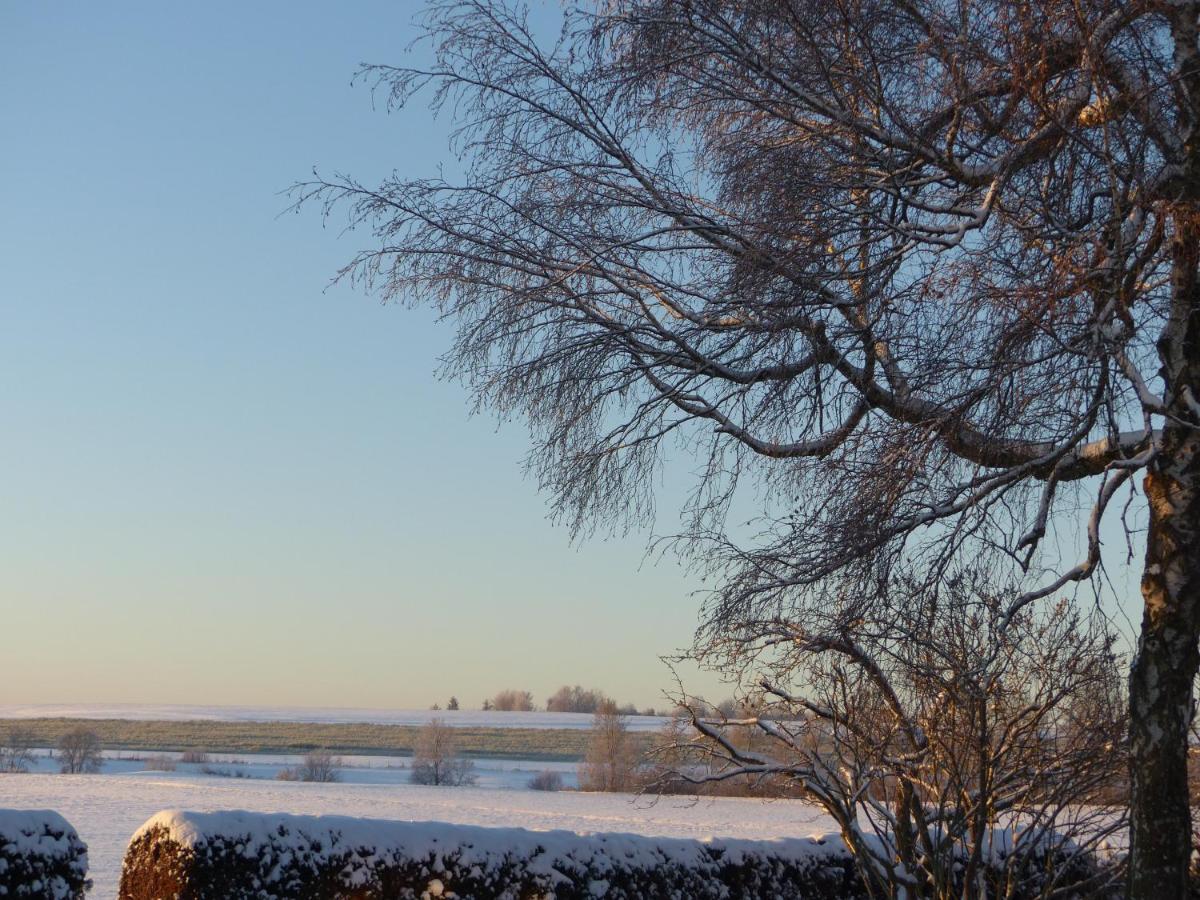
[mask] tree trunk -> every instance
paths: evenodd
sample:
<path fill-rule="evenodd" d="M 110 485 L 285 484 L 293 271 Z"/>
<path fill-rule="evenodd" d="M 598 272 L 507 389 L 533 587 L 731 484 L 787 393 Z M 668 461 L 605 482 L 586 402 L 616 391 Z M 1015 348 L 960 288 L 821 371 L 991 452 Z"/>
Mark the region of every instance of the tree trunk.
<path fill-rule="evenodd" d="M 1186 423 L 1194 420 L 1194 394 L 1200 383 L 1200 281 L 1196 274 L 1200 255 L 1200 229 L 1194 221 L 1178 222 L 1174 241 L 1173 308 L 1159 344 L 1168 415 L 1163 429 L 1159 455 L 1150 465 L 1144 482 L 1149 512 L 1145 568 L 1141 584 L 1144 603 L 1143 624 L 1130 682 L 1132 799 L 1130 863 L 1128 896 L 1134 900 L 1164 900 L 1188 896 L 1191 831 L 1188 783 L 1188 736 L 1193 708 L 1193 685 L 1200 656 L 1200 431 Z"/>
<path fill-rule="evenodd" d="M 1139 645 L 1130 680 L 1132 795 L 1131 845 L 1129 895 L 1134 900 L 1160 900 L 1187 897 L 1191 836 L 1187 764 L 1193 681 L 1197 670 L 1197 607 L 1200 602 L 1200 538 L 1196 526 L 1200 512 L 1200 501 L 1194 479 L 1187 487 L 1167 472 L 1150 472 L 1144 482 L 1151 510 L 1145 574 L 1142 583 L 1145 608 Z"/>

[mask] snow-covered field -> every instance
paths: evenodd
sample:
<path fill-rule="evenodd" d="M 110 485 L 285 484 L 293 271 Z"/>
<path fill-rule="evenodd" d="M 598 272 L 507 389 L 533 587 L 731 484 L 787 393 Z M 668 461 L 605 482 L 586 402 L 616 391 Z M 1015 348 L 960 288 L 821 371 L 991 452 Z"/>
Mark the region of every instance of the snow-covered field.
<path fill-rule="evenodd" d="M 111 750 L 104 752 L 105 761 L 101 773 L 107 775 L 143 775 L 151 771 L 151 760 L 155 757 L 173 760 L 178 776 L 199 776 L 212 775 L 214 770 L 225 778 L 274 780 L 282 769 L 303 763 L 303 756 L 284 754 L 245 754 L 211 753 L 206 764 L 179 763 L 180 753 L 149 753 L 145 751 Z M 537 761 L 497 758 L 474 759 L 477 786 L 496 789 L 523 790 L 537 773 L 548 770 L 559 773 L 565 788 L 576 788 L 578 783 L 578 764 L 570 762 Z M 339 781 L 352 784 L 400 784 L 409 782 L 411 757 L 336 754 Z M 60 772 L 60 763 L 45 748 L 36 750 L 30 772 L 51 774 Z"/>
<path fill-rule="evenodd" d="M 152 815 L 168 807 L 204 811 L 236 809 L 303 814 L 334 814 L 409 821 L 436 821 L 487 826 L 615 832 L 697 838 L 715 836 L 766 839 L 806 836 L 835 830 L 832 822 L 811 806 L 798 802 L 724 798 L 697 802 L 669 797 L 656 801 L 619 794 L 555 793 L 477 788 L 436 788 L 399 784 L 312 784 L 198 776 L 193 773 L 139 773 L 70 776 L 40 774 L 0 775 L 0 807 L 57 810 L 72 823 L 89 846 L 90 869 L 95 885 L 92 896 L 105 900 L 115 897 L 124 848 L 135 830 Z"/>
<path fill-rule="evenodd" d="M 581 713 L 505 712 L 470 710 L 447 711 L 356 708 L 333 708 L 108 704 L 46 705 L 0 704 L 0 719 L 25 718 L 60 718 L 119 719 L 145 721 L 200 721 L 334 723 L 364 723 L 421 726 L 436 716 L 450 725 L 464 727 L 550 729 L 587 729 L 592 727 L 593 716 Z M 647 731 L 660 730 L 669 720 L 664 716 L 631 716 L 628 722 L 630 730 Z"/>

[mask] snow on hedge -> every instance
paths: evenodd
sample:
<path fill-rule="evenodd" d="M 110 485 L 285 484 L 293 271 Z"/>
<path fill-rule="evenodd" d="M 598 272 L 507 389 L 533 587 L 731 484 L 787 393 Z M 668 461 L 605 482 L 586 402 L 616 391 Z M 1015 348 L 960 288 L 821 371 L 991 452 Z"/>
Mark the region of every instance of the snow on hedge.
<path fill-rule="evenodd" d="M 49 900 L 72 900 L 83 897 L 89 885 L 87 878 L 87 848 L 71 825 L 58 813 L 45 810 L 0 810 L 0 898 L 45 898 Z"/>
<path fill-rule="evenodd" d="M 224 898 L 358 898 L 515 898 L 536 896 L 556 900 L 591 898 L 749 898 L 787 896 L 814 900 L 856 900 L 866 896 L 844 845 L 837 836 L 769 841 L 695 840 L 451 825 L 433 822 L 395 822 L 327 816 L 313 817 L 242 812 L 198 813 L 168 810 L 149 819 L 134 836 L 127 851 L 119 896 L 124 900 Z"/>

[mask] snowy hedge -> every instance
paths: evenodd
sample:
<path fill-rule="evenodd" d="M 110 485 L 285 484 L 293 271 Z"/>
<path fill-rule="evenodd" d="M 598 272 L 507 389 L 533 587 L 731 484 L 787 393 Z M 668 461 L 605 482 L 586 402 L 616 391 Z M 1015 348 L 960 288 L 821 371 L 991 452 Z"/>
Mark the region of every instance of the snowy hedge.
<path fill-rule="evenodd" d="M 378 900 L 385 898 L 469 898 L 572 900 L 576 898 L 725 898 L 731 900 L 784 896 L 814 900 L 858 900 L 866 896 L 843 844 L 838 838 L 757 842 L 733 840 L 696 841 L 615 834 L 578 835 L 572 832 L 493 828 L 327 817 L 309 817 L 232 812 L 204 814 L 168 810 L 150 819 L 133 837 L 126 854 L 119 893 L 120 900 L 201 899 Z"/>
<path fill-rule="evenodd" d="M 42 900 L 72 900 L 83 897 L 89 885 L 87 878 L 87 848 L 71 825 L 57 812 L 37 810 L 0 810 L 0 896 L 7 898 L 38 898 Z"/>

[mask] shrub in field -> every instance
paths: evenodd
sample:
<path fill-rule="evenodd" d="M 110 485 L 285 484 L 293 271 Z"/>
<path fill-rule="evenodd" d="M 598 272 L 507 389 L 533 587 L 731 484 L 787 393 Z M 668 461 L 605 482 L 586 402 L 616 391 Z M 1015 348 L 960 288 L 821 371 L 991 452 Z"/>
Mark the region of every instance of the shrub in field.
<path fill-rule="evenodd" d="M 247 778 L 251 777 L 245 771 L 235 768 L 219 768 L 208 765 L 204 765 L 199 770 L 201 774 L 215 777 L 236 778 Z M 278 780 L 295 780 L 281 778 Z"/>
<path fill-rule="evenodd" d="M 165 754 L 159 754 L 149 757 L 144 761 L 147 769 L 152 771 L 175 772 L 178 764 L 175 759 Z"/>
<path fill-rule="evenodd" d="M 276 776 L 276 780 L 327 783 L 337 782 L 340 778 L 338 770 L 342 763 L 340 758 L 332 756 L 328 750 L 316 750 L 307 754 L 298 766 L 281 769 Z"/>
<path fill-rule="evenodd" d="M 532 790 L 545 791 L 559 791 L 563 789 L 563 780 L 561 775 L 557 772 L 550 770 L 545 770 L 534 775 L 528 783 L 528 788 Z"/>

